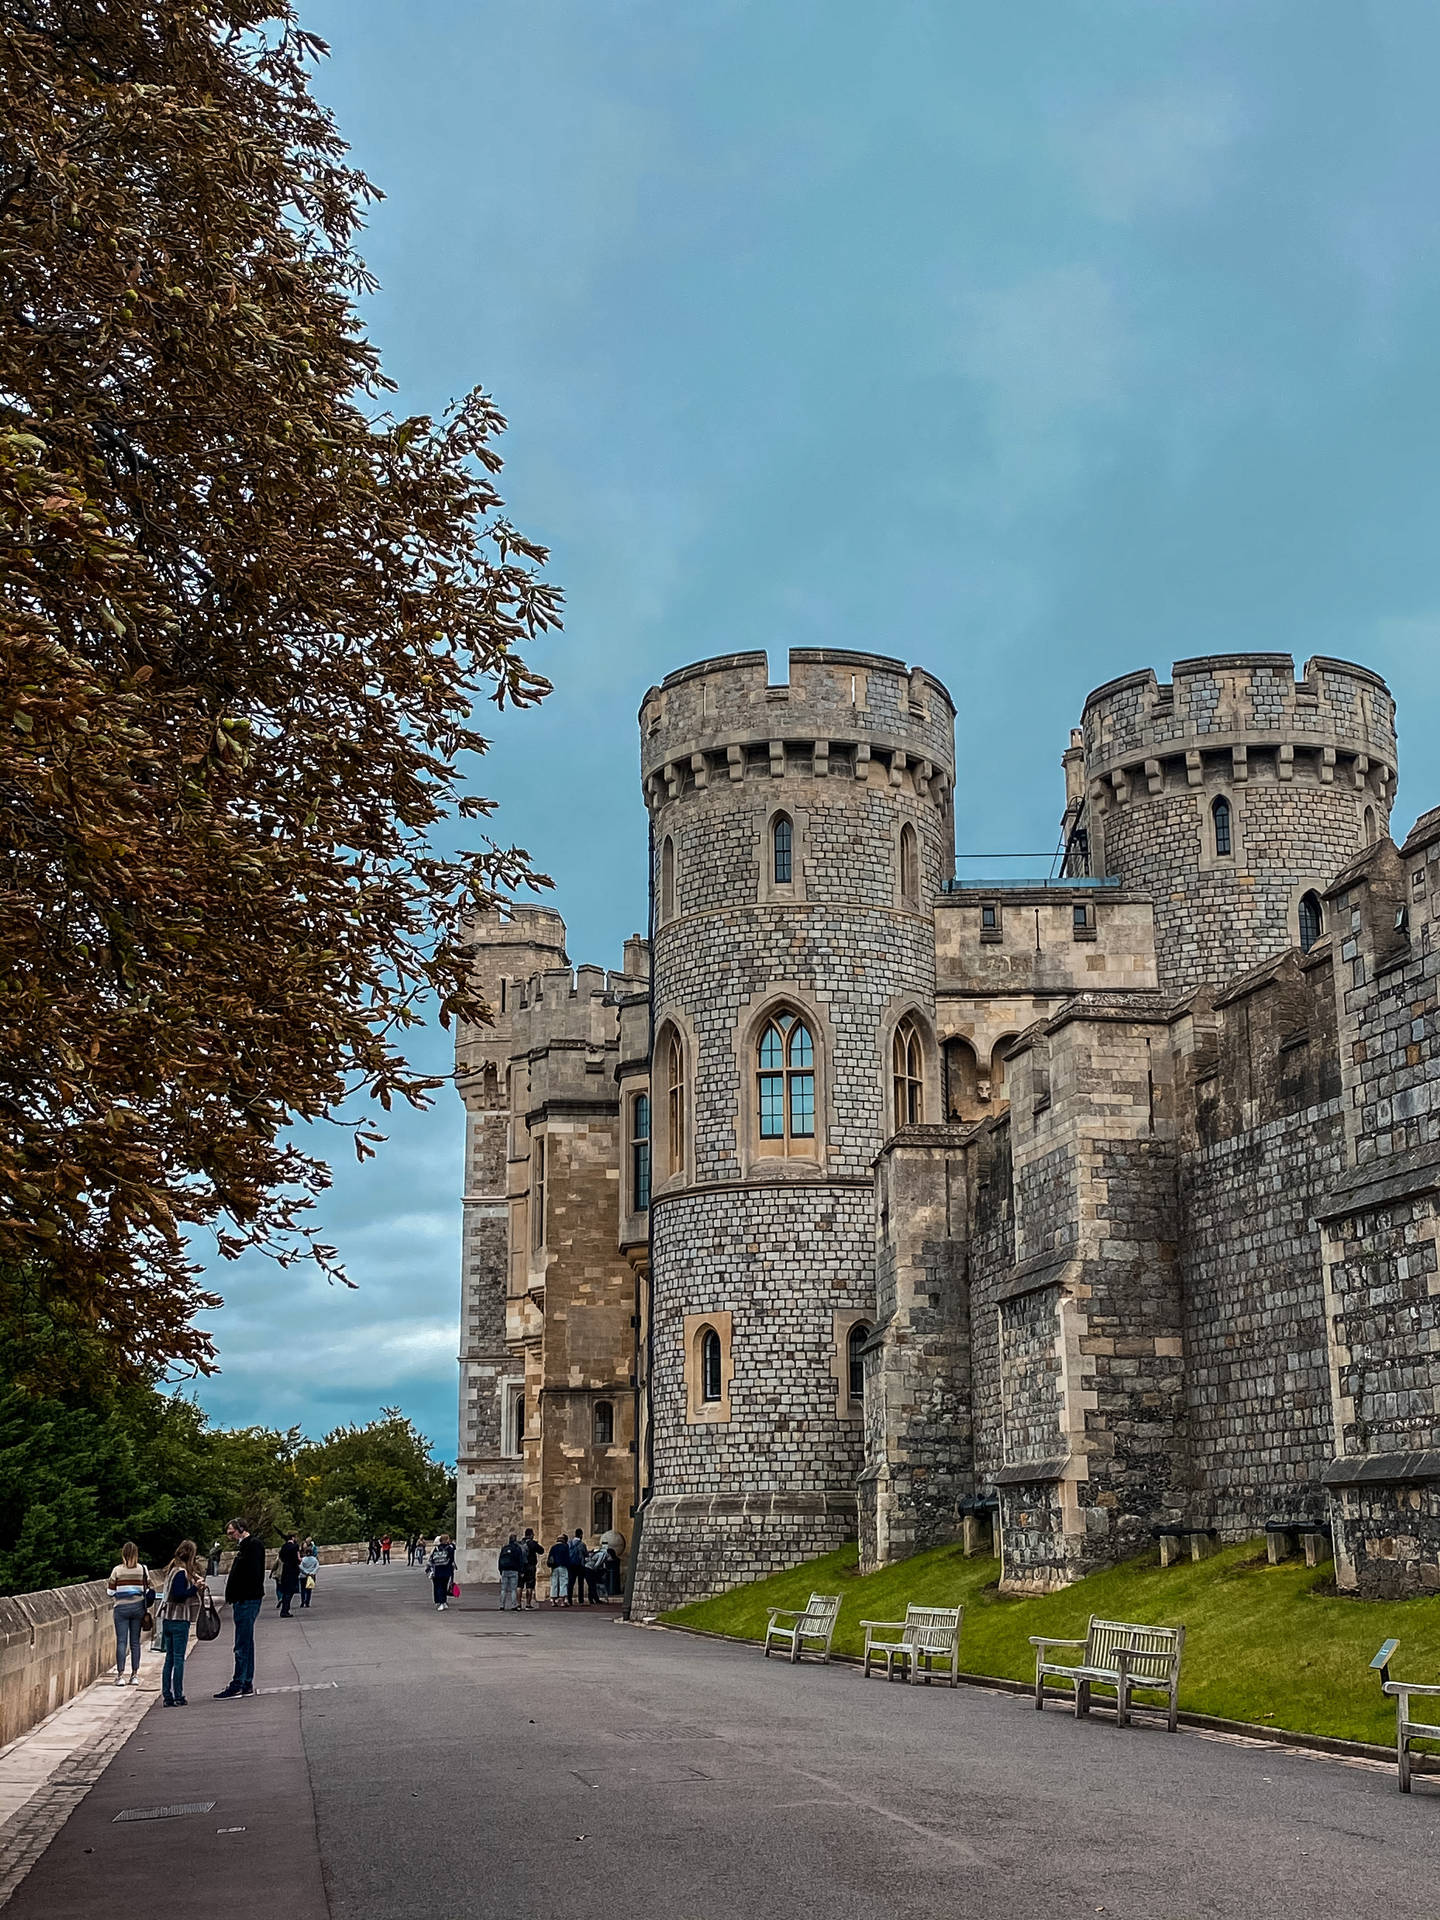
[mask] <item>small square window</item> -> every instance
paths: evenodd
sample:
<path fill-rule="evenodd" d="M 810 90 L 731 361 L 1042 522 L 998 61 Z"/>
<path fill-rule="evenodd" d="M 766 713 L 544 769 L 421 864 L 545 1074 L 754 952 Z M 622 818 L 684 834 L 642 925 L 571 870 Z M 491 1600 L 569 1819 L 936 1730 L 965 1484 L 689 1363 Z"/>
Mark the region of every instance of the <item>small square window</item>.
<path fill-rule="evenodd" d="M 1077 930 L 1088 927 L 1088 906 L 1083 903 L 1076 903 L 1073 908 L 1073 925 Z"/>
<path fill-rule="evenodd" d="M 992 904 L 984 904 L 981 909 L 981 922 L 982 930 L 991 931 L 998 930 L 998 911 L 996 906 Z"/>
<path fill-rule="evenodd" d="M 1422 866 L 1415 869 L 1412 876 L 1412 891 L 1417 897 L 1425 892 L 1425 870 Z"/>

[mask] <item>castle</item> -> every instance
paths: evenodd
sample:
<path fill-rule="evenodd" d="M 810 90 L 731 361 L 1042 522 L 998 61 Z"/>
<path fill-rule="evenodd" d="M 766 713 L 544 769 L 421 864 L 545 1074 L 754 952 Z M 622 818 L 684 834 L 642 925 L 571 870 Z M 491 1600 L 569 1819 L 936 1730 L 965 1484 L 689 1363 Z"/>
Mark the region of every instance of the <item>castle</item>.
<path fill-rule="evenodd" d="M 955 706 L 935 676 L 878 654 L 796 649 L 780 685 L 758 651 L 707 660 L 672 673 L 641 703 L 641 775 L 652 840 L 649 936 L 627 941 L 621 970 L 571 969 L 557 913 L 518 906 L 476 924 L 473 956 L 495 1023 L 458 1036 L 458 1083 L 467 1111 L 459 1526 L 466 1569 L 485 1572 L 511 1527 L 624 1534 L 633 1609 L 647 1614 L 826 1551 L 857 1535 L 867 1565 L 952 1539 L 996 1548 L 1007 1591 L 1046 1591 L 1142 1547 L 1253 1536 L 1333 1544 L 1339 1585 L 1371 1595 L 1440 1589 L 1440 807 L 1397 846 L 1388 834 L 1396 771 L 1393 700 L 1376 674 L 1337 660 L 1262 653 L 1205 657 L 1115 680 L 1090 694 L 1064 757 L 1065 805 L 1056 876 L 1044 882 L 954 878 Z"/>

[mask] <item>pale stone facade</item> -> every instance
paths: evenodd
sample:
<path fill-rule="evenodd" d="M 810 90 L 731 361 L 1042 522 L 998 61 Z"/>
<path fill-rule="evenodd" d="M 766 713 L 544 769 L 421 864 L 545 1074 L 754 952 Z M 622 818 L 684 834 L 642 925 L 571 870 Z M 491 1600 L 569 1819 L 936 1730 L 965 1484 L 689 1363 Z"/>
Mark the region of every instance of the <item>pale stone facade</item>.
<path fill-rule="evenodd" d="M 460 1037 L 461 1089 L 471 1116 L 461 1463 L 464 1545 L 478 1565 L 511 1524 L 591 1526 L 601 1510 L 635 1543 L 632 1604 L 646 1613 L 822 1552 L 858 1531 L 865 1560 L 885 1562 L 942 1540 L 996 1537 L 1008 1589 L 1052 1587 L 1182 1526 L 1237 1538 L 1266 1524 L 1333 1519 L 1341 1583 L 1400 1592 L 1440 1585 L 1440 1293 L 1435 1252 L 1440 1135 L 1436 1025 L 1440 812 L 1397 850 L 1387 837 L 1396 766 L 1393 704 L 1367 669 L 1275 655 L 1218 656 L 1128 677 L 1093 693 L 1066 755 L 1060 877 L 1044 884 L 954 883 L 954 707 L 933 676 L 879 655 L 802 650 L 773 686 L 762 654 L 732 655 L 674 672 L 641 703 L 642 776 L 653 848 L 650 941 L 630 943 L 622 973 L 569 972 L 558 915 L 522 909 L 477 928 L 477 959 L 498 1023 Z M 537 1152 L 545 1154 L 545 1220 L 534 1224 Z M 508 1426 L 523 1379 L 525 1432 Z"/>

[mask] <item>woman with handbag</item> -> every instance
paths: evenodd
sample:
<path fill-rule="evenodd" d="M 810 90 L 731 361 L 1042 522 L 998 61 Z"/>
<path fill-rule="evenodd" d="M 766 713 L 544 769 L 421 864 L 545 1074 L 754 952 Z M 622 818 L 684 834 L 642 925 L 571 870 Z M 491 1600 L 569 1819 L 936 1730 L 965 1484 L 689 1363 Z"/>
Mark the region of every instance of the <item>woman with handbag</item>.
<path fill-rule="evenodd" d="M 186 1538 L 179 1544 L 162 1578 L 161 1597 L 161 1631 L 165 1656 L 162 1677 L 162 1702 L 165 1707 L 188 1705 L 184 1692 L 184 1674 L 187 1643 L 191 1627 L 198 1617 L 205 1582 L 198 1569 L 196 1543 Z"/>
<path fill-rule="evenodd" d="M 117 1685 L 134 1685 L 138 1677 L 142 1624 L 149 1606 L 155 1597 L 147 1569 L 139 1559 L 137 1547 L 133 1541 L 127 1541 L 122 1545 L 120 1562 L 112 1569 L 107 1581 L 107 1590 L 114 1604 L 113 1614 L 116 1636 Z M 130 1655 L 130 1674 L 126 1675 L 126 1650 Z"/>

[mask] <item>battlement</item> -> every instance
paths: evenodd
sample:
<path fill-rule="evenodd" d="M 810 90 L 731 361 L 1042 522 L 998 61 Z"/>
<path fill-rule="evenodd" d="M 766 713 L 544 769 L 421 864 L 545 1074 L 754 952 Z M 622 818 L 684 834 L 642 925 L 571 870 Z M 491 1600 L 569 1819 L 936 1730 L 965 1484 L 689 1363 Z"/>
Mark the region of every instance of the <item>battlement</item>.
<path fill-rule="evenodd" d="M 1116 678 L 1093 691 L 1085 702 L 1082 727 L 1085 765 L 1092 789 L 1139 783 L 1141 790 L 1159 791 L 1178 775 L 1181 783 L 1199 784 L 1207 760 L 1219 763 L 1237 780 L 1247 779 L 1252 764 L 1273 770 L 1279 779 L 1308 778 L 1330 785 L 1338 775 L 1358 789 L 1370 783 L 1383 799 L 1393 788 L 1396 763 L 1394 701 L 1382 678 L 1364 667 L 1322 656 L 1311 657 L 1298 680 L 1289 653 L 1247 653 L 1204 656 L 1175 662 L 1170 683 L 1161 683 L 1152 669 Z"/>
<path fill-rule="evenodd" d="M 651 808 L 722 779 L 736 782 L 792 772 L 869 781 L 872 767 L 883 768 L 896 785 L 907 772 L 917 788 L 944 808 L 954 781 L 954 704 L 945 685 L 925 670 L 876 653 L 830 649 L 793 649 L 788 656 L 789 680 L 772 685 L 764 652 L 748 652 L 716 657 L 681 668 L 647 691 L 640 709 L 643 788 Z"/>

